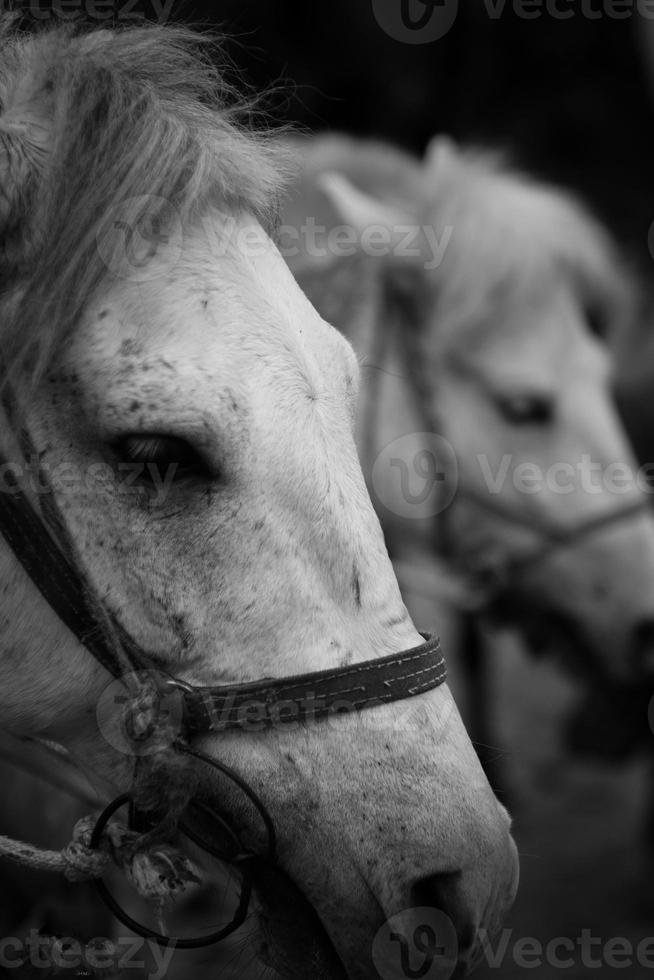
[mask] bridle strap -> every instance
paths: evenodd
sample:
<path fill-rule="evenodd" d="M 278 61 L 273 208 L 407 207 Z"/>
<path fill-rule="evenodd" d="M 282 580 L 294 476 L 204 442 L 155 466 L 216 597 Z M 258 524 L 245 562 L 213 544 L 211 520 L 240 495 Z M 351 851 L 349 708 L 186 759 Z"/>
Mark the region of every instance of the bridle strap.
<path fill-rule="evenodd" d="M 526 568 L 544 560 L 557 550 L 574 544 L 581 539 L 650 510 L 650 504 L 644 496 L 630 504 L 616 507 L 567 527 L 536 519 L 461 481 L 456 487 L 451 503 L 437 514 L 434 523 L 435 548 L 452 566 L 455 571 L 469 579 L 468 591 L 475 597 L 472 607 L 478 613 L 489 607 L 505 592 L 510 582 Z M 528 531 L 538 539 L 534 547 L 515 554 L 505 554 L 500 561 L 484 561 L 483 556 L 472 556 L 465 554 L 449 532 L 449 508 L 461 501 L 468 502 L 481 511 L 494 515 L 510 526 Z M 444 429 L 431 398 L 432 386 L 425 374 L 425 359 L 416 341 L 416 329 L 406 329 L 406 324 L 396 315 L 392 321 L 397 335 L 401 338 L 405 362 L 413 378 L 419 394 L 419 405 L 426 429 L 440 434 Z M 373 433 L 365 433 L 369 444 L 373 441 Z M 444 487 L 452 476 L 446 471 Z"/>
<path fill-rule="evenodd" d="M 638 513 L 648 511 L 650 505 L 646 499 L 638 499 L 627 505 L 608 509 L 605 513 L 594 515 L 573 525 L 566 526 L 536 519 L 529 515 L 515 510 L 501 501 L 467 486 L 462 486 L 456 493 L 456 499 L 465 500 L 472 503 L 482 510 L 497 516 L 507 524 L 522 528 L 538 536 L 551 546 L 566 546 L 581 538 L 619 522 L 629 519 Z"/>
<path fill-rule="evenodd" d="M 173 678 L 160 677 L 156 683 L 182 694 L 184 732 L 190 735 L 239 729 L 255 730 L 290 721 L 309 721 L 340 711 L 355 710 L 410 697 L 442 684 L 447 675 L 438 639 L 426 635 L 426 642 L 416 648 L 372 661 L 285 678 L 216 687 L 196 687 Z M 48 523 L 39 515 L 22 487 L 17 482 L 11 493 L 0 493 L 0 532 L 51 608 L 78 639 L 114 677 L 124 677 L 128 671 L 151 671 L 152 660 L 109 615 L 100 602 L 94 602 L 92 589 L 74 562 L 72 546 L 67 545 L 67 532 L 55 508 L 54 496 L 49 492 L 44 496 L 42 509 L 49 519 Z M 54 540 L 53 524 L 62 543 Z M 7 463 L 0 455 L 0 467 Z"/>
<path fill-rule="evenodd" d="M 62 538 L 63 524 L 57 519 L 51 492 L 44 497 L 44 510 L 48 511 L 48 522 L 38 514 L 24 490 L 17 483 L 12 491 L 0 492 L 0 533 L 48 604 L 74 635 L 113 676 L 120 677 L 128 670 L 146 667 L 143 652 L 118 623 L 106 621 L 106 631 L 100 623 L 101 610 L 99 604 L 92 601 L 92 591 L 83 574 L 74 563 L 71 549 L 54 539 L 51 527 L 56 521 L 58 536 Z M 10 465 L 0 456 L 0 468 Z M 106 634 L 110 628 L 112 636 Z"/>
<path fill-rule="evenodd" d="M 248 684 L 210 688 L 191 687 L 172 680 L 171 684 L 183 690 L 186 728 L 191 732 L 219 732 L 236 729 L 256 730 L 312 720 L 331 715 L 359 710 L 377 705 L 411 697 L 442 684 L 447 674 L 439 640 L 426 634 L 426 643 L 401 653 L 344 667 Z"/>
<path fill-rule="evenodd" d="M 506 587 L 508 580 L 527 568 L 547 558 L 560 549 L 572 546 L 581 540 L 614 525 L 631 519 L 641 513 L 649 512 L 650 506 L 646 499 L 639 499 L 627 505 L 608 509 L 605 513 L 593 516 L 577 524 L 566 527 L 532 519 L 527 515 L 517 512 L 499 500 L 492 500 L 483 493 L 468 487 L 461 487 L 457 492 L 457 499 L 471 503 L 479 509 L 499 518 L 508 525 L 523 529 L 536 536 L 538 540 L 534 547 L 512 555 L 506 555 L 503 561 L 490 566 L 485 565 L 482 559 L 474 561 L 462 556 L 458 560 L 472 576 L 485 579 L 489 602 L 495 598 L 497 593 Z M 493 572 L 495 583 L 488 581 L 488 572 Z"/>

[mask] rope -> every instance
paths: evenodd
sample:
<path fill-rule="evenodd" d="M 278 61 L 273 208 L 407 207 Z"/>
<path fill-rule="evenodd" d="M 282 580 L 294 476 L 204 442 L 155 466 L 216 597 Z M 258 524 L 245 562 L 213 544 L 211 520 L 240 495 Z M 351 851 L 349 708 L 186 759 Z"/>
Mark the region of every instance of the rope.
<path fill-rule="evenodd" d="M 200 872 L 188 857 L 170 843 L 176 836 L 181 815 L 197 790 L 198 776 L 174 745 L 167 750 L 137 759 L 132 790 L 103 810 L 100 816 L 85 816 L 76 823 L 69 843 L 59 851 L 50 851 L 0 834 L 0 857 L 35 870 L 62 874 L 70 882 L 95 881 L 103 896 L 106 892 L 102 879 L 110 864 L 114 864 L 140 896 L 153 906 L 159 932 L 165 934 L 164 912 L 167 905 L 190 886 L 201 883 Z M 104 818 L 117 802 L 131 805 L 130 824 L 135 814 L 140 827 Z M 134 710 L 143 710 L 143 692 L 136 692 Z"/>
<path fill-rule="evenodd" d="M 166 842 L 153 843 L 146 847 L 140 846 L 143 836 L 114 821 L 105 829 L 100 849 L 91 848 L 91 836 L 97 818 L 87 815 L 75 824 L 71 841 L 60 851 L 47 850 L 0 835 L 0 857 L 36 870 L 59 873 L 73 883 L 102 877 L 112 862 L 119 867 L 142 897 L 159 905 L 172 898 L 189 885 L 200 882 L 199 871 L 188 858 Z"/>
<path fill-rule="evenodd" d="M 88 842 L 93 824 L 91 818 L 85 817 L 76 824 L 71 841 L 60 851 L 47 850 L 4 836 L 0 836 L 0 856 L 36 870 L 61 873 L 70 881 L 81 881 L 103 876 L 110 859 L 109 854 L 101 851 L 93 851 L 88 848 Z"/>

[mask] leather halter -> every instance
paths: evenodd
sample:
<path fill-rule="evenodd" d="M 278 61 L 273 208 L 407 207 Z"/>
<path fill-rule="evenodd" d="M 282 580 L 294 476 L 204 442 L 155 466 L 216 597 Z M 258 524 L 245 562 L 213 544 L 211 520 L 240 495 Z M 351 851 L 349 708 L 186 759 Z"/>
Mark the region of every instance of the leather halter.
<path fill-rule="evenodd" d="M 0 533 L 54 612 L 102 666 L 115 677 L 125 679 L 128 672 L 145 672 L 163 694 L 172 690 L 182 698 L 182 724 L 169 748 L 212 767 L 238 787 L 258 812 L 266 830 L 267 847 L 264 853 L 253 853 L 242 845 L 238 834 L 225 818 L 192 798 L 189 807 L 203 809 L 237 846 L 224 855 L 198 836 L 184 820 L 178 820 L 177 829 L 204 850 L 238 870 L 242 881 L 239 904 L 230 923 L 206 935 L 189 938 L 174 938 L 136 922 L 127 915 L 100 878 L 94 881 L 101 898 L 117 918 L 138 934 L 162 946 L 190 949 L 217 943 L 239 929 L 247 917 L 252 889 L 252 876 L 256 863 L 275 860 L 275 827 L 267 809 L 252 788 L 233 770 L 189 745 L 188 740 L 199 735 L 234 730 L 258 730 L 277 724 L 307 722 L 333 713 L 363 709 L 410 697 L 441 685 L 447 677 L 438 639 L 425 634 L 425 643 L 413 649 L 371 661 L 279 679 L 266 679 L 252 683 L 210 687 L 194 686 L 161 673 L 152 657 L 142 650 L 95 597 L 82 569 L 75 564 L 73 545 L 51 492 L 42 498 L 41 515 L 17 480 L 12 492 L 0 492 Z M 97 848 L 108 819 L 122 806 L 130 803 L 130 823 L 145 831 L 149 829 L 128 792 L 108 805 L 96 823 L 90 846 Z M 8 462 L 0 455 L 0 469 Z"/>
<path fill-rule="evenodd" d="M 525 530 L 536 537 L 534 546 L 518 553 L 504 555 L 500 561 L 485 561 L 483 556 L 473 559 L 463 554 L 456 554 L 453 559 L 455 566 L 464 568 L 471 579 L 478 595 L 484 596 L 483 605 L 488 607 L 515 582 L 522 571 L 545 560 L 558 550 L 573 546 L 578 542 L 612 526 L 632 519 L 643 513 L 650 513 L 650 505 L 645 498 L 636 500 L 630 503 L 609 508 L 602 514 L 594 515 L 568 526 L 534 518 L 518 511 L 509 505 L 474 488 L 463 485 L 457 488 L 455 502 L 464 501 L 479 510 L 499 519 L 508 526 Z"/>
<path fill-rule="evenodd" d="M 495 604 L 507 595 L 526 569 L 547 559 L 553 553 L 615 525 L 651 511 L 651 505 L 645 497 L 609 508 L 604 513 L 584 518 L 574 524 L 558 524 L 520 511 L 506 502 L 461 481 L 446 466 L 442 487 L 454 488 L 451 503 L 435 515 L 432 545 L 434 552 L 448 561 L 454 578 L 463 578 L 463 587 L 470 598 L 464 610 L 478 614 L 492 610 Z M 478 511 L 500 519 L 506 526 L 526 530 L 536 538 L 534 546 L 521 552 L 503 554 L 498 561 L 495 555 L 465 553 L 449 531 L 452 508 L 464 501 Z M 415 345 L 413 332 L 404 328 L 397 310 L 388 331 L 377 328 L 372 355 L 372 362 L 379 372 L 384 369 L 391 332 L 400 340 L 400 352 L 413 378 L 417 394 L 416 408 L 423 420 L 426 431 L 441 434 L 446 430 L 430 397 L 431 387 L 425 379 L 425 364 Z M 375 424 L 380 396 L 376 374 L 374 374 L 363 432 L 368 460 L 375 455 Z"/>
<path fill-rule="evenodd" d="M 183 699 L 183 726 L 185 734 L 196 735 L 238 729 L 269 726 L 289 720 L 304 721 L 323 717 L 331 712 L 348 708 L 357 710 L 410 697 L 442 684 L 447 676 L 438 639 L 426 635 L 424 644 L 406 651 L 370 661 L 279 679 L 267 679 L 251 683 L 209 687 L 194 686 L 172 677 L 165 680 L 165 686 L 179 690 Z M 114 677 L 124 676 L 127 671 L 152 670 L 154 660 L 137 645 L 118 623 L 112 620 L 110 634 L 101 628 L 98 603 L 93 601 L 91 589 L 82 572 L 75 564 L 65 528 L 54 509 L 52 496 L 47 496 L 49 525 L 56 521 L 57 541 L 23 490 L 17 483 L 14 493 L 0 493 L 0 532 L 49 605 L 77 638 Z M 0 455 L 0 468 L 7 463 Z"/>

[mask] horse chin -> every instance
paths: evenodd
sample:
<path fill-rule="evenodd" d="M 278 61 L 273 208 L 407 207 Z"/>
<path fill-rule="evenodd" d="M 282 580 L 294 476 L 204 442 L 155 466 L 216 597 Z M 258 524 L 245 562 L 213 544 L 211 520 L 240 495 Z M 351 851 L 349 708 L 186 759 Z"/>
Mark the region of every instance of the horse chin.
<path fill-rule="evenodd" d="M 573 755 L 591 760 L 609 762 L 627 759 L 641 751 L 651 738 L 648 720 L 648 707 L 652 692 L 651 685 L 643 684 L 642 680 L 610 676 L 591 638 L 580 623 L 571 616 L 549 608 L 533 606 L 520 602 L 518 614 L 512 609 L 510 624 L 518 629 L 531 655 L 553 659 L 582 689 L 565 723 L 565 743 Z M 502 606 L 497 617 L 506 623 L 508 618 Z"/>
<path fill-rule="evenodd" d="M 605 674 L 601 661 L 583 627 L 571 616 L 545 609 L 531 612 L 520 626 L 521 631 L 530 652 L 535 656 L 544 656 L 558 664 L 562 670 L 574 679 L 592 687 L 602 685 L 605 681 Z"/>
<path fill-rule="evenodd" d="M 543 604 L 535 602 L 527 595 L 516 596 L 515 591 L 510 595 L 498 597 L 491 611 L 491 617 L 495 622 L 516 630 L 522 638 L 529 653 L 538 658 L 545 657 L 557 662 L 565 673 L 586 685 L 597 686 L 607 681 L 601 660 L 583 626 L 571 615 Z"/>
<path fill-rule="evenodd" d="M 277 867 L 267 863 L 259 862 L 250 869 L 257 901 L 256 917 L 258 924 L 256 944 L 259 961 L 268 968 L 273 976 L 289 980 L 347 980 L 347 975 L 322 924 L 313 907 L 293 881 Z"/>

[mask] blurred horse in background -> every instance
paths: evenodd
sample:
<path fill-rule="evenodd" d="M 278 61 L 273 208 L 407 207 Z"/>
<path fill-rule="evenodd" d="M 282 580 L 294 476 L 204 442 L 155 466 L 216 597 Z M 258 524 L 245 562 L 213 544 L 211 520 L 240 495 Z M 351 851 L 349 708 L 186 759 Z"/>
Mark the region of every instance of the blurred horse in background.
<path fill-rule="evenodd" d="M 654 622 L 654 527 L 647 490 L 611 395 L 613 363 L 606 338 L 619 332 L 633 315 L 635 290 L 606 232 L 573 197 L 512 171 L 494 154 L 459 149 L 448 138 L 434 138 L 422 162 L 392 147 L 335 136 L 294 139 L 303 167 L 285 208 L 282 251 L 301 286 L 320 311 L 349 337 L 364 364 L 358 436 L 363 466 L 401 582 L 412 588 L 403 571 L 417 564 L 417 554 L 435 553 L 446 562 L 433 582 L 440 618 L 448 607 L 459 625 L 464 657 L 472 686 L 470 726 L 480 742 L 492 741 L 480 625 L 503 623 L 517 627 L 533 652 L 551 651 L 582 682 L 587 698 L 567 729 L 572 746 L 603 756 L 621 756 L 641 745 L 646 734 Z"/>

